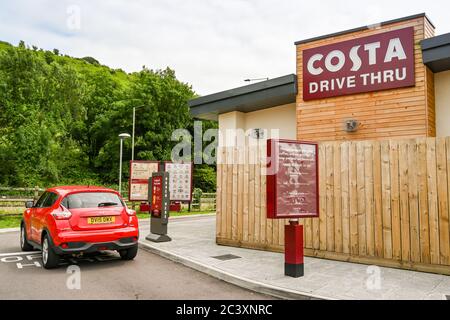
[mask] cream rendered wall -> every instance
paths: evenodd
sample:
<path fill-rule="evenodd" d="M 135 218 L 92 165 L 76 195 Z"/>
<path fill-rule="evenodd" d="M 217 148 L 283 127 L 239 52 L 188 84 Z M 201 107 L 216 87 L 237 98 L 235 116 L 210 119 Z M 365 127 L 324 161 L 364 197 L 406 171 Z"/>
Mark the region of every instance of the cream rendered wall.
<path fill-rule="evenodd" d="M 218 119 L 219 123 L 220 136 L 219 145 L 235 146 L 236 140 L 233 129 L 243 129 L 242 133 L 248 133 L 248 130 L 258 128 L 267 130 L 267 134 L 266 139 L 271 138 L 296 139 L 296 106 L 295 103 L 284 105 L 248 113 L 236 112 L 232 112 L 219 115 Z M 277 131 L 270 131 L 272 130 L 278 130 L 278 136 L 276 135 Z"/>
<path fill-rule="evenodd" d="M 270 133 L 271 129 L 279 129 L 279 138 L 296 140 L 296 104 L 291 104 L 275 107 L 245 114 L 245 125 L 247 130 L 257 128 L 269 129 L 269 136 L 266 138 L 271 138 Z"/>
<path fill-rule="evenodd" d="M 443 137 L 450 136 L 450 71 L 445 72 L 437 73 L 434 75 L 435 79 L 435 99 L 436 121 L 436 137 Z"/>

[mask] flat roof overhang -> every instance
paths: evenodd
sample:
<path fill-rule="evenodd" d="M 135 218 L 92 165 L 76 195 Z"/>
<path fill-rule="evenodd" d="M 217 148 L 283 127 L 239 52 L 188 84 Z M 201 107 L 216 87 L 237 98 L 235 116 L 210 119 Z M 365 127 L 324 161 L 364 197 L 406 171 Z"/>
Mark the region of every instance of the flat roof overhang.
<path fill-rule="evenodd" d="M 434 25 L 424 12 L 417 14 L 404 17 L 373 24 L 371 25 L 363 26 L 347 30 L 337 32 L 316 37 L 306 39 L 295 42 L 295 45 L 298 45 L 316 41 L 340 36 L 372 29 L 392 24 L 406 21 L 421 18 L 427 19 L 430 24 L 434 27 Z"/>
<path fill-rule="evenodd" d="M 423 40 L 421 42 L 422 51 L 423 59 L 423 63 L 426 65 L 435 73 L 446 71 L 450 70 L 450 33 L 445 34 Z"/>
<path fill-rule="evenodd" d="M 288 75 L 229 90 L 193 99 L 188 102 L 191 114 L 195 118 L 210 120 L 218 120 L 218 115 L 225 113 L 236 111 L 246 113 L 265 109 L 291 103 L 295 103 L 297 92 L 297 82 L 295 73 Z"/>

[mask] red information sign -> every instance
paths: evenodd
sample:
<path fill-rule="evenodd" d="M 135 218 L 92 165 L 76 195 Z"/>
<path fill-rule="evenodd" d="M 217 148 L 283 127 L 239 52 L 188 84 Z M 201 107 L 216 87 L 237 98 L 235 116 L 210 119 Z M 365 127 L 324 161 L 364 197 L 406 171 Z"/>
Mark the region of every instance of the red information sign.
<path fill-rule="evenodd" d="M 267 211 L 268 217 L 273 219 L 292 218 L 319 217 L 318 168 L 318 146 L 316 143 L 286 140 L 267 140 L 267 154 L 268 158 L 267 171 Z"/>
<path fill-rule="evenodd" d="M 356 39 L 309 49 L 303 51 L 303 97 L 304 101 L 351 94 L 384 90 L 415 85 L 414 66 L 414 27 L 410 27 L 396 30 Z"/>

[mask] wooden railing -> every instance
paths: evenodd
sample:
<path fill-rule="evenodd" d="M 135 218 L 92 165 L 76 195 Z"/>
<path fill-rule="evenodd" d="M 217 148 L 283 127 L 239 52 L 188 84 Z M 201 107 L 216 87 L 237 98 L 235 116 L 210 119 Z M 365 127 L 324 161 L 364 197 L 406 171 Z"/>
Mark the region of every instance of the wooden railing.
<path fill-rule="evenodd" d="M 216 209 L 216 193 L 201 193 L 203 194 L 199 197 L 201 198 L 196 199 L 193 197 L 191 206 L 192 210 L 199 210 L 197 211 L 208 210 L 215 211 Z"/>
<path fill-rule="evenodd" d="M 449 212 L 450 208 L 450 138 L 420 138 L 404 140 L 337 142 L 321 143 L 319 147 L 319 159 L 320 219 L 303 219 L 305 255 L 310 256 L 450 274 Z M 219 155 L 217 190 L 217 242 L 221 244 L 278 251 L 283 250 L 285 221 L 266 220 L 266 208 L 265 145 L 240 148 L 220 148 Z"/>
<path fill-rule="evenodd" d="M 38 187 L 32 188 L 22 188 L 4 187 L 0 187 L 0 215 L 15 215 L 20 214 L 25 208 L 25 202 L 28 200 L 37 200 L 41 194 L 46 190 Z M 198 211 L 207 210 L 216 211 L 216 193 L 202 193 L 201 197 L 197 201 L 193 196 L 192 209 Z M 124 191 L 122 194 L 128 206 L 131 207 L 137 208 L 140 202 L 132 202 L 126 199 L 128 192 Z"/>

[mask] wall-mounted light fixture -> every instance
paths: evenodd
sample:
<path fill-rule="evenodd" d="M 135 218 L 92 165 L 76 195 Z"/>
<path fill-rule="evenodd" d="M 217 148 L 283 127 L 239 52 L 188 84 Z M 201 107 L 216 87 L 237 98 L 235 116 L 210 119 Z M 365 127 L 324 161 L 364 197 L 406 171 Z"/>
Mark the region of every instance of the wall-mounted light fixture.
<path fill-rule="evenodd" d="M 356 120 L 354 119 L 344 120 L 344 129 L 345 131 L 350 133 L 351 132 L 356 132 L 358 130 L 359 126 L 359 122 Z"/>
<path fill-rule="evenodd" d="M 265 130 L 261 128 L 254 128 L 256 129 L 251 129 L 250 136 L 251 138 L 259 140 L 264 139 L 266 138 Z"/>

